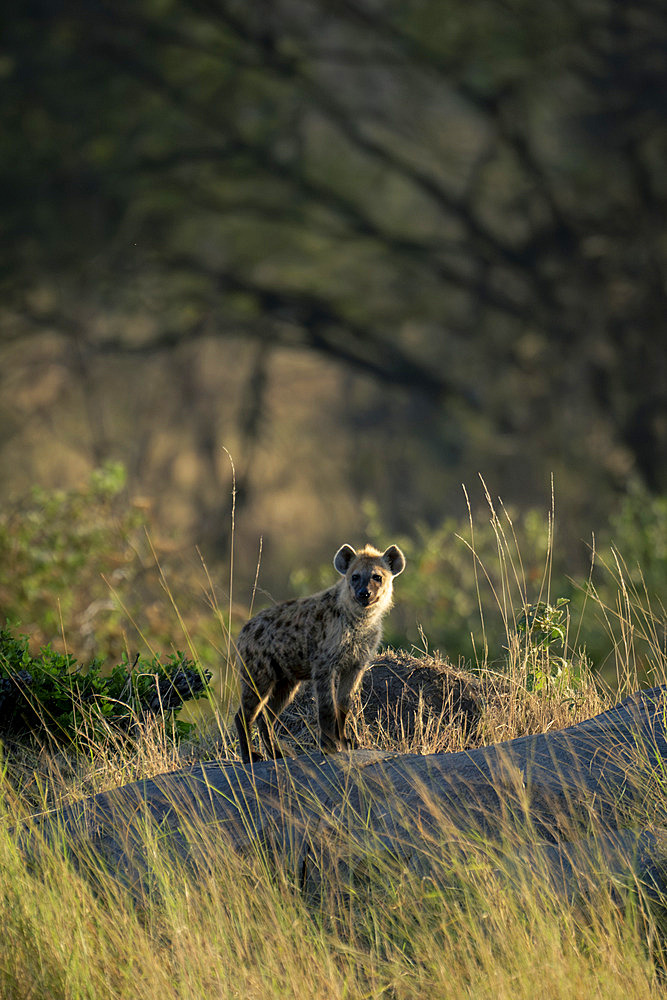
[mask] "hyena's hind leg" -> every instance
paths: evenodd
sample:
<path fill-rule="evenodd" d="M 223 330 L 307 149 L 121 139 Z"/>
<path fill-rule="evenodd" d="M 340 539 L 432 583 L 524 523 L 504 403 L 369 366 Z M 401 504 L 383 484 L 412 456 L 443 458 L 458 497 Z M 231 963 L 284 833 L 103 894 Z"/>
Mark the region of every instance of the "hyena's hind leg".
<path fill-rule="evenodd" d="M 278 718 L 296 694 L 300 682 L 284 677 L 277 681 L 265 706 L 263 714 L 259 716 L 257 723 L 262 741 L 269 756 L 275 758 L 285 757 L 285 753 L 275 732 L 275 724 Z"/>
<path fill-rule="evenodd" d="M 263 755 L 252 748 L 252 725 L 259 714 L 262 706 L 260 702 L 256 700 L 252 708 L 249 703 L 252 699 L 243 699 L 240 707 L 235 716 L 235 722 L 239 743 L 239 749 L 242 760 L 246 763 L 264 760 Z"/>
<path fill-rule="evenodd" d="M 251 761 L 260 761 L 264 759 L 261 753 L 256 752 L 252 747 L 252 724 L 260 717 L 259 726 L 264 721 L 260 713 L 271 694 L 275 685 L 275 680 L 264 671 L 257 671 L 257 678 L 250 675 L 242 677 L 240 706 L 235 717 L 235 724 L 239 741 L 239 747 L 242 760 L 247 763 Z"/>

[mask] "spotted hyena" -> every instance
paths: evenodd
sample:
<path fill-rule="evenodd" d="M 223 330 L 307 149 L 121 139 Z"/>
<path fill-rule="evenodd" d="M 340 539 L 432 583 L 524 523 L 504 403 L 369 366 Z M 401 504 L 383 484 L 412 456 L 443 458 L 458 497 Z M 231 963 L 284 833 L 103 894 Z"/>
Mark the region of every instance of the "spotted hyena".
<path fill-rule="evenodd" d="M 343 576 L 336 585 L 317 594 L 279 604 L 256 615 L 243 626 L 237 645 L 241 674 L 241 703 L 235 719 L 243 760 L 261 760 L 262 756 L 251 749 L 251 727 L 256 720 L 267 754 L 274 757 L 283 755 L 272 728 L 275 721 L 294 696 L 303 681 L 312 680 L 316 694 L 321 748 L 325 753 L 347 748 L 344 730 L 353 694 L 381 639 L 382 619 L 392 605 L 393 578 L 405 568 L 405 556 L 395 544 L 382 553 L 369 545 L 357 551 L 349 545 L 343 545 L 334 556 L 334 567 Z"/>

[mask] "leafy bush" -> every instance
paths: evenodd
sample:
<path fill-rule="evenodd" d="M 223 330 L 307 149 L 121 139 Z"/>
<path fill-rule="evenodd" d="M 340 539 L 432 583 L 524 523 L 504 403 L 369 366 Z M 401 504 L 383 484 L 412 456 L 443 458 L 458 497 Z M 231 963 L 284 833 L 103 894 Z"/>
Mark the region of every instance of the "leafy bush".
<path fill-rule="evenodd" d="M 557 691 L 562 694 L 572 694 L 582 687 L 584 681 L 582 669 L 586 662 L 584 655 L 580 653 L 575 662 L 567 650 L 567 639 L 569 623 L 568 607 L 569 599 L 560 596 L 554 605 L 547 601 L 540 601 L 525 606 L 515 616 L 518 637 L 523 640 L 523 654 L 526 666 L 526 687 L 528 691 Z"/>
<path fill-rule="evenodd" d="M 667 496 L 655 496 L 636 485 L 622 499 L 606 530 L 596 541 L 592 569 L 589 579 L 577 588 L 572 600 L 572 611 L 582 617 L 581 634 L 589 653 L 596 663 L 609 673 L 624 673 L 624 651 L 631 628 L 634 653 L 640 672 L 648 677 L 661 674 L 655 651 L 666 648 L 667 620 Z"/>
<path fill-rule="evenodd" d="M 15 637 L 8 628 L 0 629 L 0 736 L 16 738 L 33 736 L 46 741 L 75 745 L 109 731 L 128 732 L 148 716 L 163 714 L 176 735 L 185 735 L 192 726 L 174 718 L 174 713 L 188 700 L 207 694 L 210 675 L 180 653 L 173 654 L 164 664 L 156 656 L 150 660 L 136 659 L 132 664 L 126 657 L 107 674 L 102 674 L 102 663 L 97 658 L 85 666 L 78 664 L 73 656 L 57 652 L 48 644 L 35 657 L 30 653 L 27 636 Z"/>
<path fill-rule="evenodd" d="M 208 596 L 202 601 L 201 561 L 185 560 L 173 537 L 161 538 L 151 519 L 151 503 L 147 498 L 133 498 L 127 488 L 126 472 L 121 463 L 111 462 L 91 472 L 82 485 L 64 490 L 35 487 L 28 495 L 0 508 L 0 621 L 20 622 L 34 648 L 51 643 L 62 652 L 66 635 L 67 650 L 83 663 L 99 655 L 106 662 L 119 662 L 128 643 L 151 651 L 172 646 L 175 627 L 182 637 L 179 642 L 197 662 L 217 673 L 225 662 L 224 650 L 227 622 L 216 601 Z M 196 634 L 196 652 L 191 638 Z M 222 687 L 227 683 L 223 672 Z"/>
<path fill-rule="evenodd" d="M 109 653 L 109 633 L 120 634 L 119 615 L 103 577 L 108 577 L 117 587 L 128 574 L 145 517 L 140 506 L 130 504 L 125 493 L 126 475 L 122 464 L 111 462 L 91 472 L 87 482 L 79 487 L 66 490 L 47 490 L 36 486 L 28 496 L 0 511 L 0 620 L 20 620 L 35 640 L 44 642 L 57 636 L 64 621 L 71 636 L 78 629 L 83 640 L 73 642 L 81 648 L 92 646 L 93 625 L 95 647 Z"/>

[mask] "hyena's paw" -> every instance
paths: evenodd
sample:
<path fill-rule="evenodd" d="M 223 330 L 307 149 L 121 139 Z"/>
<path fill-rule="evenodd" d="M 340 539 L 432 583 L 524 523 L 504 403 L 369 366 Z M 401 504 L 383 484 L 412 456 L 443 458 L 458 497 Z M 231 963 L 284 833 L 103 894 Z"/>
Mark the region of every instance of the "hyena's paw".
<path fill-rule="evenodd" d="M 324 754 L 332 754 L 341 752 L 342 747 L 340 741 L 330 736 L 322 736 L 320 743 L 320 748 Z"/>
<path fill-rule="evenodd" d="M 293 759 L 297 756 L 292 750 L 287 748 L 281 743 L 275 742 L 273 748 L 271 756 L 272 758 L 277 760 L 284 759 Z"/>

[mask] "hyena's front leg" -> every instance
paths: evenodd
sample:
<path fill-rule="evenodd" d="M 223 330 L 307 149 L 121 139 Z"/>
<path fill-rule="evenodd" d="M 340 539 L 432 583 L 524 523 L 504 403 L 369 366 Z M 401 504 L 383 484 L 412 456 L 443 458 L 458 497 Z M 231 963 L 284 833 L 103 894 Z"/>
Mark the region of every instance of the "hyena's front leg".
<path fill-rule="evenodd" d="M 343 749 L 349 749 L 351 744 L 344 734 L 346 722 L 354 696 L 362 678 L 365 668 L 365 664 L 354 663 L 348 666 L 341 674 L 336 700 L 336 715 L 339 741 Z"/>
<path fill-rule="evenodd" d="M 313 681 L 316 697 L 318 717 L 320 747 L 324 753 L 337 753 L 341 748 L 339 740 L 336 707 L 336 697 L 337 679 L 336 672 L 330 663 L 321 663 L 313 671 Z"/>

